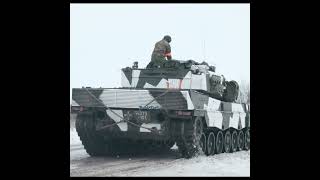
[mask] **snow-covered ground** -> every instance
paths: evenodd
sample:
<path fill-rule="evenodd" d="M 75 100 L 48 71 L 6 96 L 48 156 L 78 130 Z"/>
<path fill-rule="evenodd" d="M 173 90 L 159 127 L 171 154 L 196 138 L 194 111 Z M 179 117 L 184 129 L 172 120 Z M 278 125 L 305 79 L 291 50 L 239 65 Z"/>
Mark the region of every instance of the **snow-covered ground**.
<path fill-rule="evenodd" d="M 250 151 L 243 151 L 227 154 L 227 153 L 211 156 L 200 155 L 200 156 L 189 159 L 178 158 L 177 146 L 173 147 L 170 153 L 162 155 L 150 155 L 131 157 L 132 156 L 112 157 L 90 157 L 86 152 L 83 147 L 75 129 L 73 125 L 70 128 L 70 175 L 73 176 L 250 176 Z"/>
<path fill-rule="evenodd" d="M 75 129 L 76 128 L 70 128 L 70 145 L 74 145 L 81 144 L 80 138 L 79 137 Z"/>
<path fill-rule="evenodd" d="M 179 159 L 153 167 L 149 167 L 144 169 L 144 171 L 130 173 L 131 176 L 250 176 L 250 151 L 244 151 L 242 152 L 238 152 L 231 154 L 223 154 L 212 156 L 206 157 L 208 156 L 201 156 L 190 159 Z"/>

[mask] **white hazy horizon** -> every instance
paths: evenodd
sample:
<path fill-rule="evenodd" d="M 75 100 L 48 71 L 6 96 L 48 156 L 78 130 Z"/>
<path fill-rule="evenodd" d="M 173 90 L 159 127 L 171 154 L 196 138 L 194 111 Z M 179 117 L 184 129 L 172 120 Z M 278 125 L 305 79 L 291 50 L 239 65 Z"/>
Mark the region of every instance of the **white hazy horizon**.
<path fill-rule="evenodd" d="M 172 38 L 171 46 L 173 59 L 184 60 L 191 59 L 200 62 L 205 61 L 212 65 L 215 65 L 217 73 L 223 74 L 227 80 L 235 80 L 239 82 L 246 82 L 250 83 L 250 4 L 70 4 L 70 103 L 71 101 L 71 89 L 84 86 L 97 87 L 120 87 L 121 83 L 121 77 L 120 70 L 124 67 L 131 67 L 134 61 L 139 61 L 139 68 L 145 67 L 150 61 L 151 54 L 155 43 L 163 38 L 164 35 L 170 35 Z"/>

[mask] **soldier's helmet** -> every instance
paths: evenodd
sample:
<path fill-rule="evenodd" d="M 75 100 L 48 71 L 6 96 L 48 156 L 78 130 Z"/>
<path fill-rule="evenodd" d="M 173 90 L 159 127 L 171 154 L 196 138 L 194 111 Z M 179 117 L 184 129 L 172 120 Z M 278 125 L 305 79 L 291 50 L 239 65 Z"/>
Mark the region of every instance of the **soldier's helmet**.
<path fill-rule="evenodd" d="M 165 35 L 163 39 L 167 41 L 169 44 L 171 41 L 171 37 L 168 35 L 166 35 L 166 37 Z"/>

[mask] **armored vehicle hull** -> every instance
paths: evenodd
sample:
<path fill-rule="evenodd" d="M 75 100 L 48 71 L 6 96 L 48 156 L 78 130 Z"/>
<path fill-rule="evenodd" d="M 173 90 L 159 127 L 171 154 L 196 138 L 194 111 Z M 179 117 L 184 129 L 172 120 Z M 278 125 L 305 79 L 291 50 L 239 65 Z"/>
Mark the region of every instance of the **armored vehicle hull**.
<path fill-rule="evenodd" d="M 241 150 L 246 150 L 250 149 L 250 112 L 248 104 L 241 104 L 226 102 L 210 97 L 208 94 L 201 91 L 191 89 L 153 88 L 74 88 L 72 92 L 73 103 L 72 107 L 74 111 L 78 112 L 76 123 L 76 129 L 81 140 L 88 154 L 92 156 L 111 155 L 143 152 L 147 150 L 152 152 L 168 150 L 176 143 L 183 157 L 189 158 L 194 156 L 198 152 L 203 152 L 207 155 L 218 154 L 224 152 L 228 153 Z"/>

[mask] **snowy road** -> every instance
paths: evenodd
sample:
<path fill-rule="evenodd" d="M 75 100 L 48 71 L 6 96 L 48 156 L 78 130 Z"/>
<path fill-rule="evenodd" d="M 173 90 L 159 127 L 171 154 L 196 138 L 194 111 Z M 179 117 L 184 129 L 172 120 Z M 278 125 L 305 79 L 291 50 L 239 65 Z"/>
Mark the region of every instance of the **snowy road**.
<path fill-rule="evenodd" d="M 250 151 L 243 151 L 230 154 L 225 153 L 208 157 L 204 155 L 188 159 L 179 158 L 176 147 L 173 147 L 170 152 L 159 154 L 148 154 L 132 156 L 126 155 L 127 156 L 109 157 L 91 157 L 86 153 L 72 124 L 71 123 L 70 134 L 70 176 L 250 176 Z"/>

